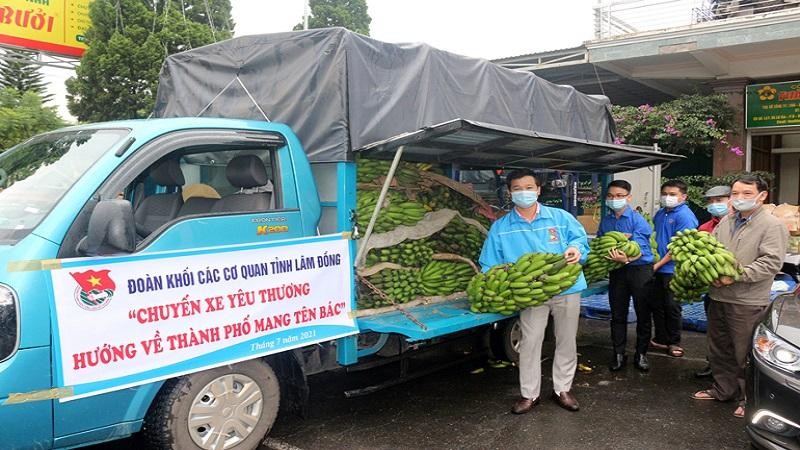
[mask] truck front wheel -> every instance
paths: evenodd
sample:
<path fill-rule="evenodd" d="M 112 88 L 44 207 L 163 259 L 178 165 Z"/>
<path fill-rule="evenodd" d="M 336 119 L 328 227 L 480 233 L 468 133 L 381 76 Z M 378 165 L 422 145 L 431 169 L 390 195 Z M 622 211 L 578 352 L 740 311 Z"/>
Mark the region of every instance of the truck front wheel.
<path fill-rule="evenodd" d="M 490 336 L 491 342 L 491 349 L 494 357 L 498 359 L 504 359 L 519 364 L 519 347 L 521 339 L 521 328 L 518 316 L 499 323 L 497 329 L 493 330 Z"/>
<path fill-rule="evenodd" d="M 191 374 L 168 381 L 159 393 L 147 414 L 142 431 L 145 440 L 151 448 L 172 450 L 198 448 L 206 450 L 239 449 L 255 449 L 270 430 L 276 418 L 280 401 L 280 391 L 278 379 L 271 367 L 260 359 L 240 363 Z"/>

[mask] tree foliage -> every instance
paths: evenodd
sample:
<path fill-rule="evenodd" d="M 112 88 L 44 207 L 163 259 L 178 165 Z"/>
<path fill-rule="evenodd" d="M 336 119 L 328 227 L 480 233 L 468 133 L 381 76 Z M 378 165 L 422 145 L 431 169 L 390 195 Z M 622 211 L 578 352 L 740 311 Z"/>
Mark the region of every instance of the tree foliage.
<path fill-rule="evenodd" d="M 229 38 L 233 29 L 230 0 L 96 0 L 91 3 L 89 13 L 91 25 L 86 34 L 88 48 L 74 77 L 67 81 L 69 111 L 81 121 L 101 121 L 147 117 L 152 112 L 160 68 L 166 56 Z"/>
<path fill-rule="evenodd" d="M 20 50 L 5 50 L 3 53 L 3 59 L 0 59 L 0 88 L 13 88 L 20 92 L 24 92 L 31 91 L 37 94 L 45 101 L 51 100 L 52 95 L 46 93 L 46 84 L 40 71 L 40 66 L 35 63 L 34 53 Z"/>
<path fill-rule="evenodd" d="M 363 35 L 369 36 L 371 19 L 368 13 L 366 0 L 309 0 L 310 7 L 309 28 L 311 29 L 333 27 L 343 27 Z M 294 27 L 294 30 L 303 30 L 303 22 Z"/>
<path fill-rule="evenodd" d="M 63 121 L 56 112 L 55 107 L 45 107 L 39 95 L 32 91 L 20 92 L 12 88 L 3 88 L 0 92 L 0 150 L 9 148 L 37 134 L 65 126 Z"/>
<path fill-rule="evenodd" d="M 727 135 L 733 132 L 735 111 L 728 103 L 724 94 L 706 95 L 695 94 L 683 96 L 677 99 L 656 106 L 644 105 L 638 107 L 628 106 L 613 106 L 612 111 L 617 128 L 617 143 L 649 146 L 655 143 L 665 152 L 688 155 L 698 152 L 710 155 L 716 146 L 721 144 L 738 156 L 744 155 L 740 147 L 731 147 L 727 141 Z"/>

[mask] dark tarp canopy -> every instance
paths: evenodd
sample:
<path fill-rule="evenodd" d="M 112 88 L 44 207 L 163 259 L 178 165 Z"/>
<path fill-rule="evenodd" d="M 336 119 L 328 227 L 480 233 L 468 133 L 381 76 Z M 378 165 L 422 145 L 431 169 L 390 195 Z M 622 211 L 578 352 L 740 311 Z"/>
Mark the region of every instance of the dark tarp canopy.
<path fill-rule="evenodd" d="M 659 152 L 651 148 L 627 146 L 571 138 L 458 119 L 370 144 L 356 151 L 370 158 L 391 159 L 399 147 L 403 146 L 403 159 L 419 162 L 454 164 L 463 169 L 525 168 L 569 172 L 614 173 L 679 161 L 683 156 Z"/>
<path fill-rule="evenodd" d="M 155 117 L 209 116 L 277 121 L 291 126 L 305 147 L 311 161 L 318 162 L 352 160 L 354 150 L 391 137 L 458 118 L 577 139 L 609 143 L 613 141 L 613 120 L 605 97 L 584 95 L 571 87 L 552 84 L 529 73 L 506 69 L 481 59 L 469 58 L 436 49 L 424 44 L 388 44 L 339 28 L 332 28 L 240 37 L 168 57 L 162 68 L 155 109 Z"/>

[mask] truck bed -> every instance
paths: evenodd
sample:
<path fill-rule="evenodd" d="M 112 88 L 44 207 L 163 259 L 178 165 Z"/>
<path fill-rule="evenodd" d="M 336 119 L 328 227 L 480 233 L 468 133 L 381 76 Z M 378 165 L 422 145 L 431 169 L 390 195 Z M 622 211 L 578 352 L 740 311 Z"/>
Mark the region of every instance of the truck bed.
<path fill-rule="evenodd" d="M 383 333 L 396 333 L 407 337 L 410 342 L 425 340 L 495 322 L 513 317 L 500 314 L 482 313 L 474 313 L 470 311 L 468 299 L 464 298 L 459 298 L 432 304 L 421 305 L 406 307 L 399 306 L 404 310 L 395 310 L 357 318 L 358 327 L 362 332 L 369 331 Z M 603 281 L 593 284 L 581 293 L 583 297 L 589 296 L 607 291 L 607 282 Z"/>

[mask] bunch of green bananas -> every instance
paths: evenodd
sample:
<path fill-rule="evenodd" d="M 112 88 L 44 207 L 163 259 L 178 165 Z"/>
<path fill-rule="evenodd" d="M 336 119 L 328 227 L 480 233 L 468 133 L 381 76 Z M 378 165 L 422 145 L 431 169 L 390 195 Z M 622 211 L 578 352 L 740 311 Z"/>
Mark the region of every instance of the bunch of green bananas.
<path fill-rule="evenodd" d="M 414 225 L 422 219 L 426 212 L 422 204 L 414 201 L 410 201 L 397 192 L 390 192 L 387 197 L 388 201 L 388 206 L 384 206 L 379 213 L 374 230 L 379 233 L 390 231 L 400 225 Z M 379 195 L 377 191 L 362 190 L 358 192 L 357 205 L 357 213 L 360 221 L 364 226 L 368 222 L 377 203 Z"/>
<path fill-rule="evenodd" d="M 461 262 L 457 262 L 434 260 L 428 263 L 421 271 L 421 278 L 422 292 L 428 296 L 444 296 L 463 291 L 472 278 L 475 273 L 472 267 L 468 264 Z"/>
<path fill-rule="evenodd" d="M 435 185 L 430 189 L 419 194 L 419 201 L 424 204 L 427 211 L 432 211 L 442 209 L 450 209 L 458 212 L 464 217 L 470 218 L 478 221 L 487 229 L 491 226 L 491 222 L 481 214 L 477 214 L 474 210 L 475 204 L 472 200 L 457 192 L 451 190 L 444 186 Z"/>
<path fill-rule="evenodd" d="M 587 264 L 584 272 L 588 283 L 593 283 L 607 277 L 609 272 L 623 266 L 624 264 L 611 260 L 606 257 L 611 249 L 617 249 L 621 251 L 631 258 L 635 258 L 641 254 L 641 250 L 638 244 L 620 232 L 616 231 L 611 231 L 598 238 L 593 239 L 590 243 L 590 250 L 587 260 Z"/>
<path fill-rule="evenodd" d="M 513 264 L 504 264 L 493 267 L 485 273 L 476 274 L 468 284 L 467 291 L 473 312 L 489 312 L 510 315 L 519 310 L 532 306 L 537 306 L 574 285 L 581 273 L 581 264 L 567 264 L 562 254 L 542 253 L 526 253 Z"/>
<path fill-rule="evenodd" d="M 668 249 L 675 263 L 675 270 L 673 278 L 669 285 L 677 300 L 690 303 L 697 301 L 701 295 L 707 291 L 710 284 L 724 276 L 739 280 L 742 270 L 734 255 L 722 244 L 708 232 L 690 229 L 680 231 L 671 238 Z"/>
<path fill-rule="evenodd" d="M 646 219 L 652 230 L 650 237 L 650 241 L 649 241 L 652 254 L 653 254 L 654 262 L 660 261 L 661 257 L 658 252 L 658 245 L 656 239 L 656 234 L 654 222 L 651 216 L 647 213 L 643 213 L 644 218 Z"/>
<path fill-rule="evenodd" d="M 390 162 L 388 161 L 363 159 L 358 159 L 356 167 L 356 172 L 357 182 L 362 183 L 370 183 L 377 179 L 378 177 L 387 175 L 390 167 Z"/>
<path fill-rule="evenodd" d="M 406 267 L 424 267 L 430 260 L 435 251 L 427 239 L 403 242 L 395 246 L 373 250 L 367 256 L 365 261 L 367 266 L 371 266 L 380 262 L 391 262 Z"/>
<path fill-rule="evenodd" d="M 357 164 L 356 171 L 358 183 L 372 183 L 382 176 L 387 176 L 391 165 L 391 161 L 363 159 L 358 159 Z M 395 180 L 400 186 L 416 187 L 420 181 L 419 171 L 430 171 L 433 165 L 421 163 L 414 164 L 401 161 L 398 166 L 395 172 Z"/>
<path fill-rule="evenodd" d="M 436 251 L 446 253 L 454 253 L 477 262 L 484 242 L 487 237 L 475 227 L 457 217 L 452 220 L 439 232 L 433 235 L 431 239 L 432 245 Z"/>
<path fill-rule="evenodd" d="M 395 304 L 406 303 L 418 297 L 422 291 L 421 270 L 416 268 L 407 269 L 385 269 L 372 276 L 368 277 L 369 282 L 382 291 L 392 301 L 387 301 L 373 292 L 369 292 L 364 295 L 359 295 L 358 304 L 359 308 L 372 308 L 386 306 L 390 306 L 393 300 Z"/>

